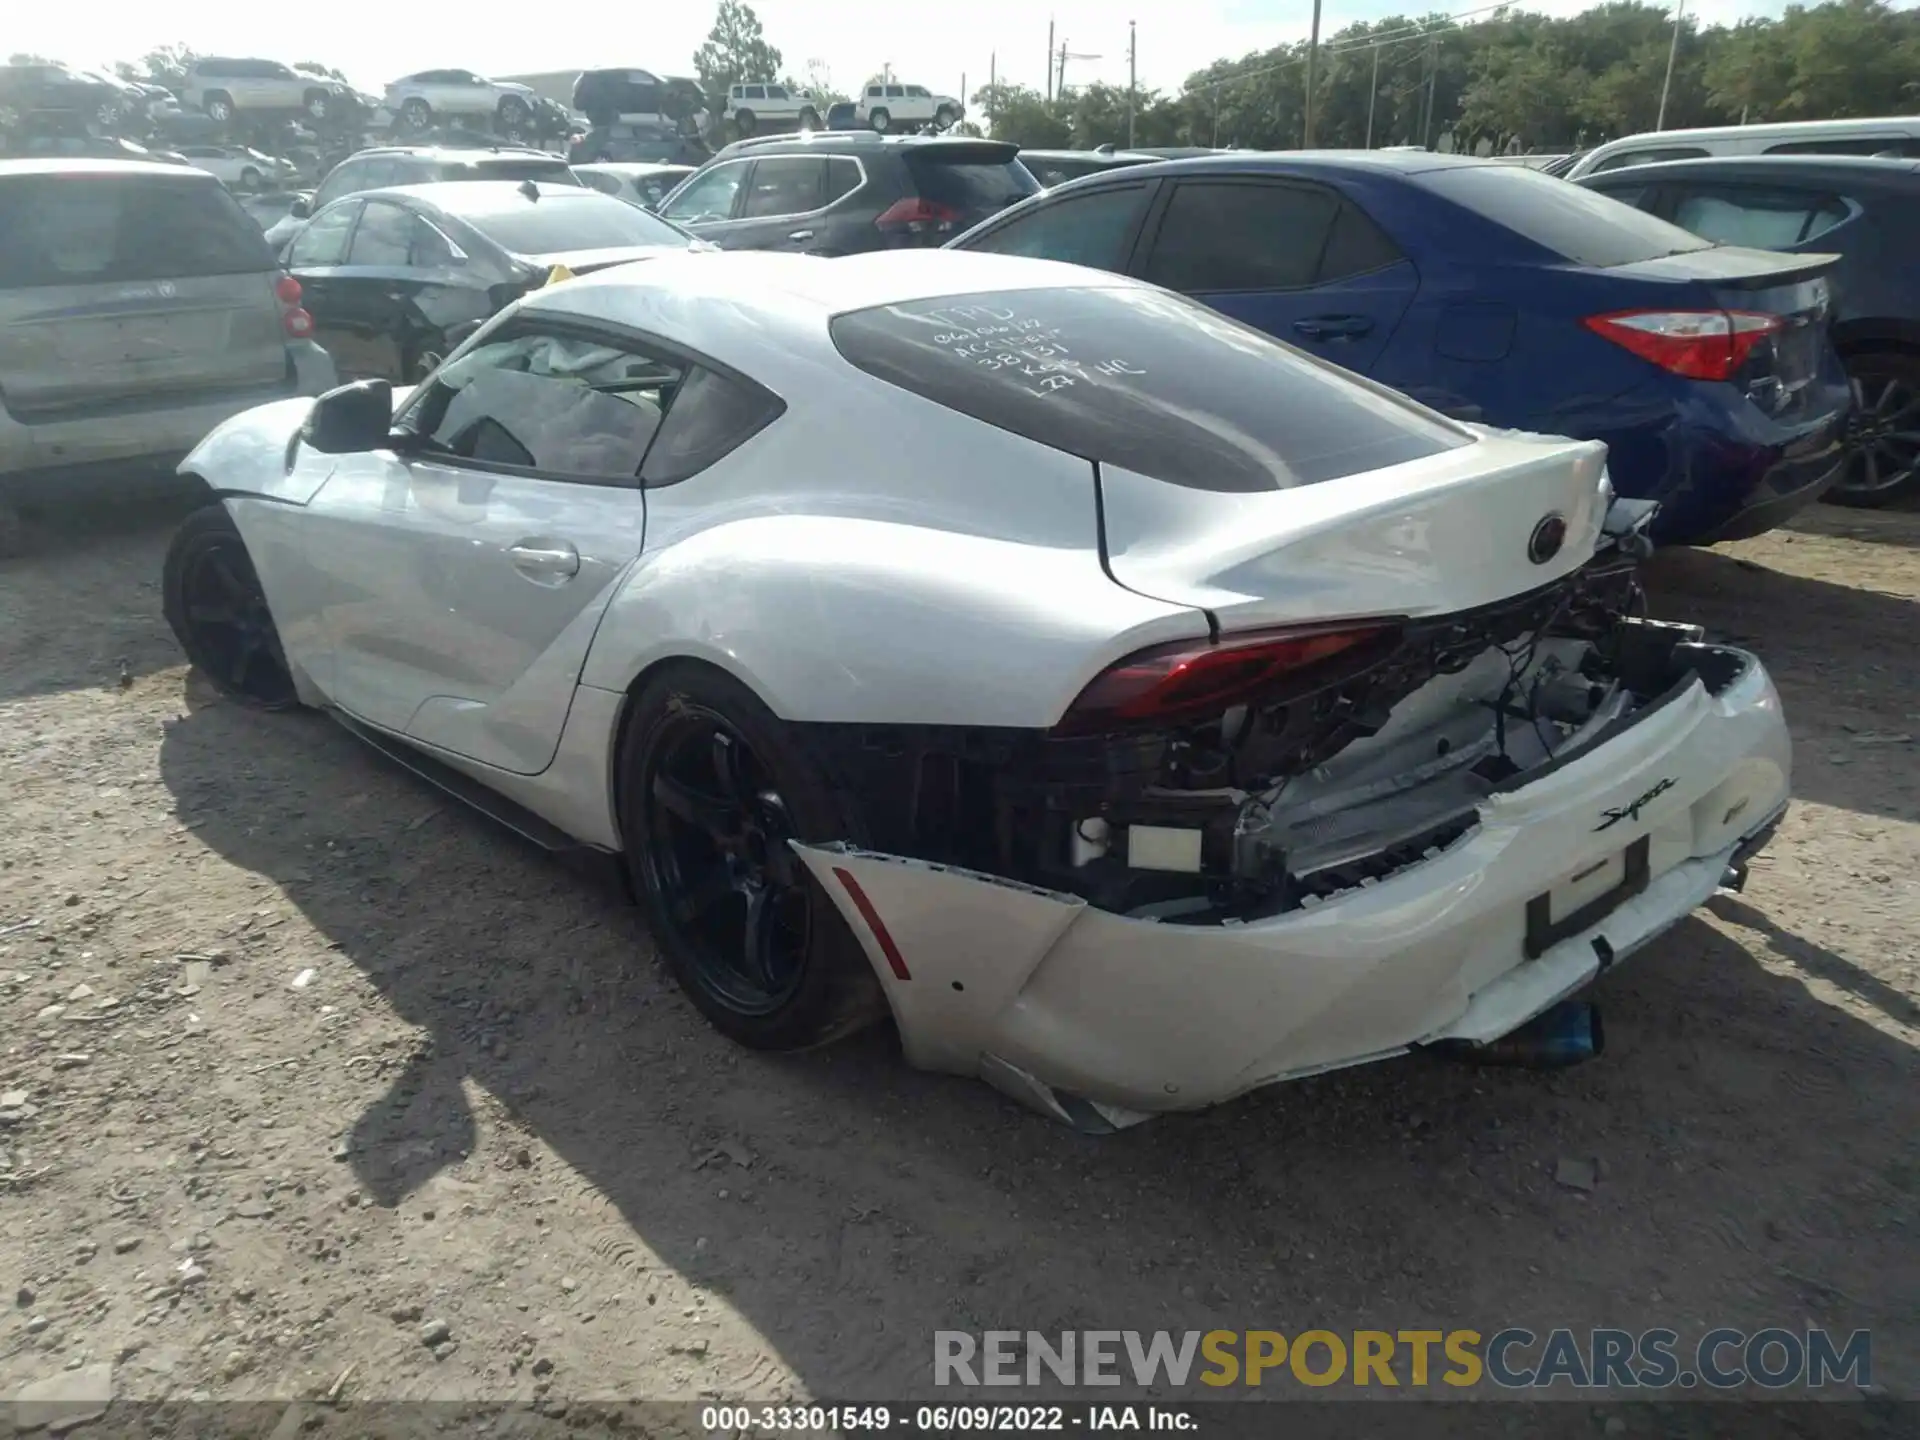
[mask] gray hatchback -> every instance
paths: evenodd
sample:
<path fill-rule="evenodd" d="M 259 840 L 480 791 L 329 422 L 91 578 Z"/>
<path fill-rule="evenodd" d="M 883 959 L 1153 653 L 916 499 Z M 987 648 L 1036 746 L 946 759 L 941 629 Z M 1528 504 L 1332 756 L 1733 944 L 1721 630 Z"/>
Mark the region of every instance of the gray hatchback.
<path fill-rule="evenodd" d="M 143 471 L 163 473 L 219 422 L 254 405 L 293 395 L 317 395 L 336 383 L 332 359 L 310 339 L 312 321 L 255 224 L 213 176 L 187 168 L 138 161 L 51 159 L 0 161 L 0 501 L 26 494 L 58 496 L 101 482 L 114 494 Z"/>

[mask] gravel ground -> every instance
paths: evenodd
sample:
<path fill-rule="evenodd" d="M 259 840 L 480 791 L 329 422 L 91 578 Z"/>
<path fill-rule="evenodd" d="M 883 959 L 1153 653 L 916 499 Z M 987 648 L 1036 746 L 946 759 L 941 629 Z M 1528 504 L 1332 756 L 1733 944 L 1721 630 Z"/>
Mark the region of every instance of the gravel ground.
<path fill-rule="evenodd" d="M 1798 747 L 1798 804 L 1742 897 L 1724 896 L 1601 984 L 1610 1048 L 1600 1062 L 1550 1076 L 1411 1059 L 1269 1090 L 1213 1111 L 1089 1140 L 1015 1108 L 982 1084 L 909 1072 L 884 1032 L 807 1057 L 753 1056 L 712 1034 L 670 984 L 635 913 L 377 758 L 318 715 L 259 716 L 220 702 L 186 670 L 159 614 L 166 514 L 55 524 L 0 579 L 0 1390 L 105 1365 L 122 1397 L 521 1398 L 925 1395 L 934 1328 L 1208 1328 L 1813 1325 L 1874 1330 L 1875 1382 L 1893 1395 L 1920 1396 L 1916 1191 L 1920 1191 L 1919 720 L 1914 642 L 1920 616 L 1920 516 L 1820 511 L 1786 534 L 1656 560 L 1654 614 L 1697 620 L 1764 653 L 1781 684 Z"/>

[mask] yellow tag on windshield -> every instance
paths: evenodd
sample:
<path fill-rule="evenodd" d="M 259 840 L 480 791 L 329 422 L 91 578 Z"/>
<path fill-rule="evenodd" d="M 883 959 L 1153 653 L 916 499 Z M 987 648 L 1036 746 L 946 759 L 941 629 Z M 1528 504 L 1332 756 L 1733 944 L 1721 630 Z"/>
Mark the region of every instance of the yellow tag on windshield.
<path fill-rule="evenodd" d="M 573 273 L 567 266 L 558 264 L 551 267 L 545 282 L 546 285 L 553 285 L 574 278 Z"/>

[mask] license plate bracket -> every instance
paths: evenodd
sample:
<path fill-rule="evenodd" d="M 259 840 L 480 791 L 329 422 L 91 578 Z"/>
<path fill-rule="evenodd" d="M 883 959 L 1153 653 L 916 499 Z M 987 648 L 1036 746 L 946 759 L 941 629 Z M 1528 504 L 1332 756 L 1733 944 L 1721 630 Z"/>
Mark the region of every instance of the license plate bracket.
<path fill-rule="evenodd" d="M 1592 927 L 1623 903 L 1647 889 L 1650 878 L 1650 836 L 1642 836 L 1627 847 L 1623 856 L 1625 873 L 1618 884 L 1558 920 L 1553 917 L 1552 890 L 1536 896 L 1527 902 L 1524 953 L 1528 960 L 1535 960 L 1555 945 Z"/>

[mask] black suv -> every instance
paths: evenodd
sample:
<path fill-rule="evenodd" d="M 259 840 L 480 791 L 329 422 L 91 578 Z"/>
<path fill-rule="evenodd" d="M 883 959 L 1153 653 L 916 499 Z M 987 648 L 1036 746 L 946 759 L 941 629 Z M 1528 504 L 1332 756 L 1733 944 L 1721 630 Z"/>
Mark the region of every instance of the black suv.
<path fill-rule="evenodd" d="M 1040 188 L 1011 143 L 961 138 L 880 135 L 872 132 L 828 132 L 738 141 L 724 148 L 663 200 L 658 213 L 722 248 L 783 250 L 828 256 L 891 248 L 935 247 Z"/>

